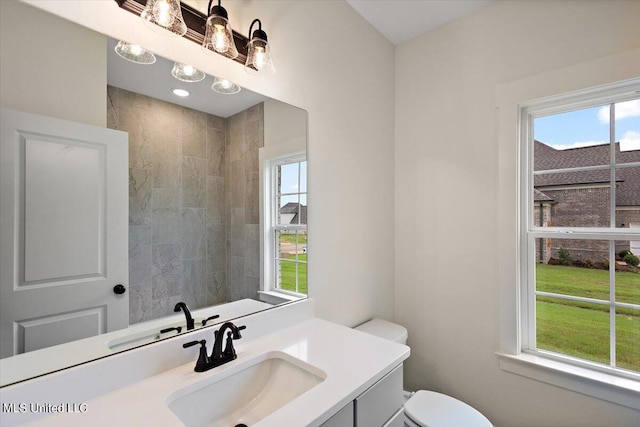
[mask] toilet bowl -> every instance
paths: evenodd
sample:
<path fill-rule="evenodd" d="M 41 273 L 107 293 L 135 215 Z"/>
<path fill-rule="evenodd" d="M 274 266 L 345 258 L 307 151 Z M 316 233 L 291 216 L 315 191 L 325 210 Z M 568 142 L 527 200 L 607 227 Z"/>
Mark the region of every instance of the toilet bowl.
<path fill-rule="evenodd" d="M 412 427 L 493 427 L 487 418 L 474 408 L 450 396 L 431 391 L 420 390 L 412 394 L 404 404 L 404 426 Z M 380 319 L 374 319 L 355 328 L 357 330 L 389 340 L 400 343 L 405 345 L 408 335 L 407 330 L 403 326 Z"/>

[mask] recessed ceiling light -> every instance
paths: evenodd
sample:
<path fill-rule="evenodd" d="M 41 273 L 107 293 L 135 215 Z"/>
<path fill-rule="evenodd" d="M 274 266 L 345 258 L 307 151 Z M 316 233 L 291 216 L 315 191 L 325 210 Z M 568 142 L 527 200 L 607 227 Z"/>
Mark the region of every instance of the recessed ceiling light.
<path fill-rule="evenodd" d="M 189 96 L 190 94 L 190 92 L 186 90 L 182 89 L 173 89 L 173 93 L 178 96 L 183 97 Z"/>

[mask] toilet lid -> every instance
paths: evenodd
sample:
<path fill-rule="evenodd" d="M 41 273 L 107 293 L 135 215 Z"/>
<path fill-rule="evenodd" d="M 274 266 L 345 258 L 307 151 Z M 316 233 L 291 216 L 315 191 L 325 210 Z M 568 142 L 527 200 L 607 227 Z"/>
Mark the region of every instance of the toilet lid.
<path fill-rule="evenodd" d="M 404 408 L 406 416 L 422 427 L 490 427 L 493 425 L 482 414 L 470 406 L 452 397 L 436 392 L 422 390 L 417 392 L 405 403 Z"/>

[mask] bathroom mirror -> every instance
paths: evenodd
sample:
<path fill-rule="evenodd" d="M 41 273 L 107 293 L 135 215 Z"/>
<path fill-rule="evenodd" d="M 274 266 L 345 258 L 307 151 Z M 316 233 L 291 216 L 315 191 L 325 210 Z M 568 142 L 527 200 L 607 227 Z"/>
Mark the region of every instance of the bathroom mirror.
<path fill-rule="evenodd" d="M 105 88 L 107 107 L 107 128 L 127 132 L 129 144 L 128 264 L 129 272 L 123 296 L 128 300 L 128 328 L 82 332 L 76 338 L 58 343 L 51 339 L 39 344 L 26 336 L 29 330 L 49 336 L 56 325 L 64 325 L 66 312 L 53 316 L 47 311 L 1 325 L 16 332 L 7 345 L 3 336 L 0 382 L 3 386 L 188 332 L 185 314 L 173 312 L 177 302 L 184 302 L 189 307 L 196 328 L 213 325 L 306 297 L 306 158 L 307 112 L 245 89 L 234 95 L 216 94 L 211 88 L 214 76 L 207 76 L 198 83 L 178 81 L 171 74 L 175 59 L 158 58 L 154 64 L 142 65 L 124 60 L 115 53 L 116 40 L 103 36 L 108 71 Z M 261 201 L 261 190 L 270 178 L 275 192 L 267 191 L 274 200 L 276 223 L 283 226 L 271 233 L 263 213 L 269 200 Z M 2 10 L 39 15 L 47 13 L 23 4 L 15 4 Z M 277 153 L 272 172 L 263 168 L 260 163 L 269 157 L 270 153 Z M 188 89 L 191 97 L 177 98 L 169 89 Z M 57 73 L 48 73 L 49 62 L 42 62 L 40 73 L 50 79 Z M 50 16 L 49 25 L 69 22 Z M 264 251 L 264 244 L 274 246 Z"/>

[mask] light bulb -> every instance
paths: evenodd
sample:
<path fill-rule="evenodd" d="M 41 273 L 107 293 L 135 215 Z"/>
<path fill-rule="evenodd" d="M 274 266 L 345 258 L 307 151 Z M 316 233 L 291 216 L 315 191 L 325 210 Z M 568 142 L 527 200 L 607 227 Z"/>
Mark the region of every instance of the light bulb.
<path fill-rule="evenodd" d="M 183 70 L 184 74 L 188 76 L 192 76 L 194 74 L 195 70 L 192 66 L 188 65 L 185 65 L 183 68 Z"/>
<path fill-rule="evenodd" d="M 158 24 L 164 27 L 170 27 L 174 21 L 174 17 L 171 11 L 171 6 L 167 0 L 161 0 L 156 3 L 153 12 L 157 20 Z"/>
<path fill-rule="evenodd" d="M 136 56 L 139 56 L 141 53 L 142 55 L 143 49 L 138 45 L 130 45 L 130 53 Z"/>
<path fill-rule="evenodd" d="M 252 62 L 254 66 L 257 70 L 261 70 L 267 66 L 269 61 L 269 57 L 265 50 L 265 48 L 261 47 L 255 47 L 253 60 Z"/>
<path fill-rule="evenodd" d="M 233 83 L 226 79 L 222 79 L 224 80 L 220 80 L 220 84 L 224 89 L 228 89 L 232 87 Z"/>
<path fill-rule="evenodd" d="M 216 51 L 223 53 L 228 51 L 230 45 L 229 40 L 226 34 L 225 26 L 217 24 L 213 26 L 215 28 L 213 36 L 213 46 Z"/>

